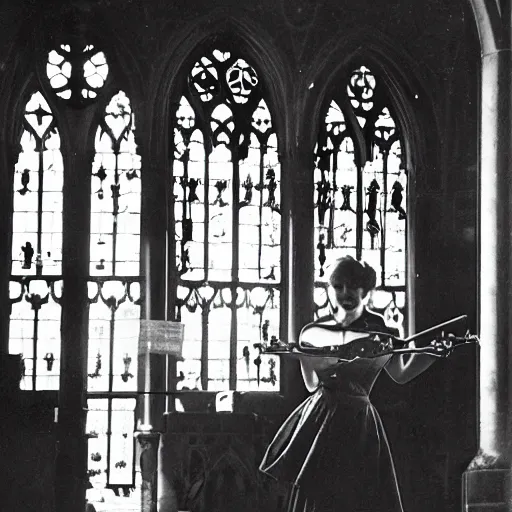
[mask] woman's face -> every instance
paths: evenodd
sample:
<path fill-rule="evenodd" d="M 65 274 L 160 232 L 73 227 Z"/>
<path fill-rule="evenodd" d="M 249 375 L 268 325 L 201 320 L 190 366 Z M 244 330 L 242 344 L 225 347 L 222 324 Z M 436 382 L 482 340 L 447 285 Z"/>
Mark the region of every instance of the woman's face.
<path fill-rule="evenodd" d="M 334 283 L 332 286 L 334 293 L 336 305 L 335 317 L 338 323 L 340 323 L 344 326 L 347 326 L 360 317 L 364 309 L 365 300 L 365 296 L 363 288 L 350 288 L 343 284 L 338 284 Z"/>

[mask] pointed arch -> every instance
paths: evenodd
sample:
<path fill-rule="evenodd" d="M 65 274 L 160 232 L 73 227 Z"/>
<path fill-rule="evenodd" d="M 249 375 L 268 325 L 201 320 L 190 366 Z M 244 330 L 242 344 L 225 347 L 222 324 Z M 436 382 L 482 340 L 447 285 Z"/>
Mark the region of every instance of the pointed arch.
<path fill-rule="evenodd" d="M 12 209 L 11 270 L 10 297 L 9 352 L 23 355 L 25 366 L 25 375 L 22 385 L 25 390 L 59 389 L 61 339 L 60 330 L 62 277 L 63 193 L 64 169 L 58 123 L 47 101 L 40 91 L 36 90 L 30 96 L 24 108 L 18 160 L 14 167 Z"/>
<path fill-rule="evenodd" d="M 379 75 L 389 94 L 390 100 L 404 134 L 406 162 L 409 169 L 424 168 L 427 153 L 433 150 L 439 139 L 439 121 L 435 118 L 432 95 L 434 88 L 434 79 L 428 69 L 420 69 L 410 56 L 386 35 L 372 28 L 371 30 L 350 31 L 330 40 L 319 53 L 319 57 L 307 73 L 307 83 L 315 84 L 304 97 L 304 109 L 303 118 L 298 125 L 304 127 L 304 119 L 312 119 L 312 126 L 318 126 L 320 119 L 320 110 L 326 97 L 335 85 L 340 76 L 346 76 L 350 67 L 364 62 Z M 309 136 L 312 148 L 315 130 L 303 133 L 305 137 Z"/>
<path fill-rule="evenodd" d="M 510 43 L 508 37 L 507 31 L 504 27 L 510 22 L 507 19 L 503 24 L 502 17 L 503 15 L 500 8 L 500 3 L 496 0 L 469 0 L 473 13 L 479 36 L 480 44 L 483 54 L 495 53 L 501 49 L 509 47 Z"/>
<path fill-rule="evenodd" d="M 129 97 L 121 90 L 112 96 L 104 111 L 96 131 L 95 144 L 95 155 L 92 171 L 91 218 L 91 236 L 93 240 L 91 248 L 90 275 L 132 276 L 140 273 L 140 214 L 141 192 L 141 161 L 135 141 L 135 119 Z"/>
<path fill-rule="evenodd" d="M 405 64 L 408 60 L 396 50 L 390 51 L 386 40 L 367 36 L 352 37 L 347 34 L 347 40 L 325 55 L 312 82 L 317 85 L 305 113 L 315 119 L 316 132 L 325 135 L 316 141 L 316 222 L 315 249 L 320 281 L 325 280 L 325 269 L 331 260 L 346 254 L 367 260 L 377 271 L 380 290 L 370 301 L 373 308 L 383 313 L 389 323 L 402 329 L 406 311 L 405 327 L 412 327 L 414 322 L 412 308 L 407 306 L 406 296 L 413 297 L 414 250 L 411 236 L 415 211 L 406 200 L 415 192 L 415 173 L 425 159 L 428 144 L 437 144 L 435 134 L 422 128 L 436 123 L 425 124 L 425 118 L 434 120 L 429 98 L 419 80 Z M 317 283 L 315 294 L 317 315 L 328 306 L 328 297 L 322 286 Z M 340 119 L 334 119 L 336 109 Z"/>
<path fill-rule="evenodd" d="M 168 105 L 167 132 L 169 152 L 166 159 L 170 166 L 167 172 L 171 180 L 173 208 L 170 221 L 176 243 L 169 259 L 171 294 L 176 293 L 176 317 L 198 326 L 198 333 L 189 328 L 184 345 L 186 362 L 177 364 L 186 377 L 179 386 L 207 389 L 277 389 L 279 361 L 273 358 L 260 358 L 253 347 L 253 340 L 266 340 L 271 335 L 280 336 L 281 247 L 280 134 L 275 119 L 281 111 L 273 105 L 275 80 L 264 74 L 269 67 L 254 50 L 255 37 L 242 37 L 232 32 L 233 21 L 224 19 L 199 38 L 196 46 L 187 45 L 188 55 L 175 75 L 174 88 L 165 91 L 172 98 Z M 251 364 L 256 357 L 259 363 Z"/>
<path fill-rule="evenodd" d="M 93 412 L 87 426 L 88 430 L 94 430 L 97 435 L 89 438 L 88 473 L 100 484 L 113 486 L 132 487 L 134 483 L 135 452 L 132 438 L 136 401 L 138 360 L 138 349 L 143 281 L 140 268 L 141 208 L 141 159 L 135 139 L 136 119 L 130 97 L 122 90 L 117 89 L 109 98 L 95 127 L 94 154 L 90 174 L 89 292 L 87 389 L 89 409 Z M 124 426 L 112 429 L 115 424 Z M 97 397 L 98 392 L 102 394 L 102 398 Z"/>
<path fill-rule="evenodd" d="M 156 76 L 151 82 L 154 86 L 148 92 L 150 111 L 149 118 L 153 119 L 151 142 L 153 150 L 164 156 L 163 160 L 168 162 L 166 142 L 168 135 L 168 112 L 172 110 L 171 103 L 176 101 L 176 92 L 182 88 L 186 67 L 194 58 L 207 41 L 220 37 L 229 38 L 238 42 L 253 62 L 259 74 L 265 77 L 270 109 L 273 113 L 278 137 L 278 143 L 282 152 L 287 151 L 285 144 L 288 139 L 286 116 L 290 114 L 277 107 L 285 104 L 285 99 L 290 89 L 292 73 L 288 61 L 279 48 L 272 43 L 272 37 L 247 14 L 230 15 L 225 9 L 219 8 L 187 25 L 182 31 L 172 35 L 167 46 L 172 50 L 164 57 L 162 66 L 155 71 Z"/>

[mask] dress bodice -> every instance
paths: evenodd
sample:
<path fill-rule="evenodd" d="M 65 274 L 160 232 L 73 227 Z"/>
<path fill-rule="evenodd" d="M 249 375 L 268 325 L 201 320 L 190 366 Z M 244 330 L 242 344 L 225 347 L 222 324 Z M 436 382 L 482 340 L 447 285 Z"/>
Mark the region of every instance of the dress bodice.
<path fill-rule="evenodd" d="M 392 356 L 390 354 L 372 358 L 360 358 L 347 362 L 341 362 L 318 372 L 319 379 L 322 387 L 338 392 L 351 395 L 369 395 L 377 378 L 384 367 Z"/>
<path fill-rule="evenodd" d="M 344 361 L 317 372 L 322 387 L 344 394 L 360 396 L 365 396 L 369 395 L 378 376 L 393 355 L 388 354 L 383 356 L 368 358 L 357 358 L 351 361 Z M 350 327 L 358 330 L 383 332 L 392 335 L 399 334 L 396 330 L 387 326 L 384 320 L 380 315 L 365 309 L 363 313 Z M 331 335 L 343 329 L 333 321 L 333 317 L 329 316 L 320 319 L 304 328 L 303 333 L 314 326 L 316 333 L 321 333 L 325 329 L 325 335 Z"/>

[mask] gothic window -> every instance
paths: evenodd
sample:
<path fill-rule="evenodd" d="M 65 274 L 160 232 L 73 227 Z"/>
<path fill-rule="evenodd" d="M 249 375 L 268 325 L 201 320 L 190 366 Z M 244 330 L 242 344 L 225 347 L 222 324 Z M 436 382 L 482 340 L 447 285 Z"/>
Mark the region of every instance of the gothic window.
<path fill-rule="evenodd" d="M 406 286 L 406 264 L 407 172 L 404 162 L 400 127 L 385 86 L 376 73 L 365 65 L 353 68 L 345 83 L 341 83 L 326 104 L 322 117 L 315 154 L 315 292 L 316 315 L 328 312 L 327 278 L 336 259 L 347 254 L 366 261 L 377 271 L 377 290 L 370 299 L 370 307 L 382 313 L 390 325 L 403 329 Z"/>
<path fill-rule="evenodd" d="M 88 401 L 87 433 L 89 440 L 89 476 L 96 485 L 128 488 L 133 486 L 135 406 L 137 387 L 137 370 L 141 280 L 139 267 L 140 255 L 141 161 L 136 148 L 134 117 L 129 100 L 123 92 L 119 92 L 110 101 L 99 124 L 95 141 L 95 158 L 92 164 L 89 301 L 88 377 L 87 381 Z"/>
<path fill-rule="evenodd" d="M 71 105 L 81 107 L 97 97 L 98 90 L 102 88 L 107 78 L 109 70 L 105 55 L 102 51 L 98 51 L 92 44 L 63 44 L 49 52 L 46 67 L 46 72 L 50 85 L 57 96 L 65 100 Z"/>
<path fill-rule="evenodd" d="M 173 133 L 172 190 L 174 201 L 175 246 L 176 266 L 174 270 L 177 287 L 176 318 L 185 323 L 184 361 L 178 363 L 179 389 L 223 390 L 228 389 L 278 390 L 279 360 L 259 355 L 257 344 L 274 336 L 279 336 L 281 279 L 280 270 L 281 215 L 280 169 L 276 135 L 263 83 L 264 79 L 249 60 L 238 52 L 220 46 L 211 51 L 206 51 L 193 63 L 188 72 L 186 85 L 171 115 Z"/>
<path fill-rule="evenodd" d="M 55 117 L 41 92 L 34 92 L 26 104 L 23 119 L 19 157 L 14 169 L 11 279 L 10 288 L 11 310 L 9 330 L 9 353 L 20 354 L 24 357 L 25 373 L 21 387 L 26 390 L 58 389 L 60 368 L 60 333 L 62 273 L 62 210 L 63 164 L 60 148 L 60 138 Z"/>

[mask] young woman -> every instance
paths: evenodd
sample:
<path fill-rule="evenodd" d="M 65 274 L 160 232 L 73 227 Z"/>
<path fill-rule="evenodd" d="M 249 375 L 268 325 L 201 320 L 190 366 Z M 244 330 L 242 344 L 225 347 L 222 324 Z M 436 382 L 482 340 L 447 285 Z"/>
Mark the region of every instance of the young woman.
<path fill-rule="evenodd" d="M 435 360 L 435 356 L 417 353 L 408 356 L 388 354 L 372 358 L 357 358 L 348 362 L 332 357 L 315 357 L 299 355 L 306 388 L 312 393 L 289 417 L 281 427 L 265 454 L 260 470 L 278 479 L 293 483 L 294 491 L 289 508 L 289 512 L 404 512 L 389 445 L 379 414 L 370 401 L 369 396 L 375 382 L 383 368 L 397 383 L 406 383 L 427 369 Z M 376 274 L 372 268 L 349 257 L 339 259 L 329 281 L 335 298 L 333 314 L 304 326 L 299 339 L 315 347 L 341 345 L 352 341 L 355 332 L 347 331 L 347 326 L 356 331 L 375 331 L 395 335 L 399 334 L 387 327 L 382 317 L 368 310 L 365 305 L 370 291 L 376 286 Z"/>

